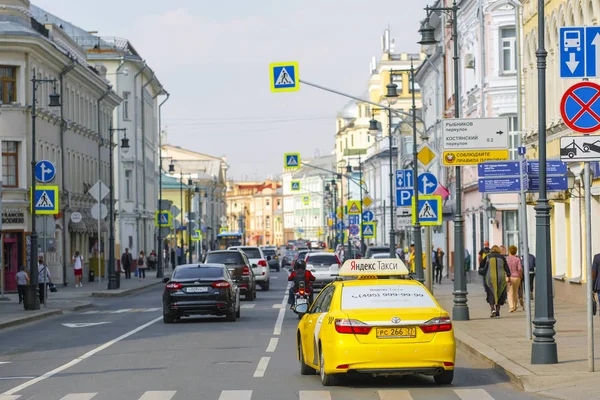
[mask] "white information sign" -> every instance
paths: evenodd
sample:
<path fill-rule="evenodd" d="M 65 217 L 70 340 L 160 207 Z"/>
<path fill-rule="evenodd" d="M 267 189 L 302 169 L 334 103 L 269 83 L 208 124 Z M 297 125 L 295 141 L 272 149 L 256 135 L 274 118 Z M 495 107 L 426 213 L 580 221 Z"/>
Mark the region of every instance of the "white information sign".
<path fill-rule="evenodd" d="M 443 141 L 443 149 L 447 151 L 468 150 L 499 149 L 509 149 L 509 122 L 508 118 L 472 118 L 470 119 L 445 119 L 442 121 Z"/>
<path fill-rule="evenodd" d="M 364 286 L 344 286 L 342 293 L 342 301 L 341 310 L 362 309 L 401 308 L 439 308 L 424 287 L 417 285 L 366 285 Z"/>

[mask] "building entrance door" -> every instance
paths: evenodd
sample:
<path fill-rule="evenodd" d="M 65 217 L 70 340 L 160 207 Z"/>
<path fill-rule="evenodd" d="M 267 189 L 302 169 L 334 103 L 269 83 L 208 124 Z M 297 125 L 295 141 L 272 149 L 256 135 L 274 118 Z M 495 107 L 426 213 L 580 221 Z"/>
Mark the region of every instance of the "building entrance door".
<path fill-rule="evenodd" d="M 3 259 L 4 273 L 5 291 L 16 291 L 17 288 L 15 278 L 17 272 L 19 267 L 19 258 L 18 233 L 4 233 L 3 244 Z"/>

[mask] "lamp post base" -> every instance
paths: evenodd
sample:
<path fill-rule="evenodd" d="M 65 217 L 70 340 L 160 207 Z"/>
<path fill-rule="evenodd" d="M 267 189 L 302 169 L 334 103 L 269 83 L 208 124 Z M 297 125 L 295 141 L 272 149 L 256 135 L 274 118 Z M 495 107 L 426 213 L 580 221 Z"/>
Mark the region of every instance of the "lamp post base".
<path fill-rule="evenodd" d="M 556 342 L 534 342 L 532 343 L 531 364 L 557 364 L 558 362 L 557 346 Z"/>
<path fill-rule="evenodd" d="M 107 288 L 109 290 L 114 290 L 118 289 L 118 287 L 116 275 L 112 274 L 110 274 Z"/>
<path fill-rule="evenodd" d="M 27 285 L 25 288 L 25 293 L 23 305 L 24 305 L 24 310 L 40 310 L 40 302 L 38 294 L 38 285 Z"/>
<path fill-rule="evenodd" d="M 163 278 L 164 276 L 163 268 L 164 267 L 161 266 L 157 267 L 156 279 L 157 278 Z"/>
<path fill-rule="evenodd" d="M 468 292 L 459 290 L 453 292 L 454 300 L 454 304 L 452 312 L 452 319 L 456 321 L 467 321 L 470 319 L 469 310 L 467 303 L 467 298 Z"/>

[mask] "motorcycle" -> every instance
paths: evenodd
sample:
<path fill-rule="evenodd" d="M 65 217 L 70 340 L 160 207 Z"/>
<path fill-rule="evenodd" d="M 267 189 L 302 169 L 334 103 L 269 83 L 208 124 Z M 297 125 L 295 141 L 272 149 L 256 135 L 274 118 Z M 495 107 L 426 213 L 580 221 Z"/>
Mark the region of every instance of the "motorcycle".
<path fill-rule="evenodd" d="M 306 291 L 306 287 L 305 282 L 300 282 L 298 290 L 294 295 L 295 296 L 294 301 L 294 312 L 298 315 L 298 319 L 301 319 L 308 310 L 310 306 L 309 302 L 310 294 Z"/>

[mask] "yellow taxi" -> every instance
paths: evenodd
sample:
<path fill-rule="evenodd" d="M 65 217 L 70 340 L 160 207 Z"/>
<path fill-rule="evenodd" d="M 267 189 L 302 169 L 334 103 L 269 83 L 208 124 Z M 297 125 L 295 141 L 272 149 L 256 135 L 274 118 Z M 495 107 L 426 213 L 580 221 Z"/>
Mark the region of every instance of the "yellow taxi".
<path fill-rule="evenodd" d="M 299 323 L 297 331 L 297 353 L 302 375 L 310 375 L 318 371 L 323 386 L 337 385 L 340 378 L 349 373 L 389 376 L 396 375 L 419 374 L 432 376 L 437 384 L 449 385 L 453 382 L 456 347 L 452 323 L 449 315 L 421 283 L 407 278 L 409 273 L 401 259 L 361 259 L 345 261 L 339 272 L 340 278 L 324 288 Z"/>

